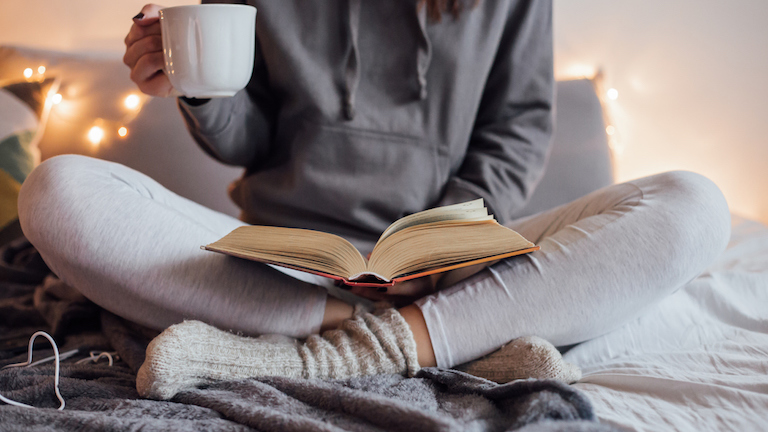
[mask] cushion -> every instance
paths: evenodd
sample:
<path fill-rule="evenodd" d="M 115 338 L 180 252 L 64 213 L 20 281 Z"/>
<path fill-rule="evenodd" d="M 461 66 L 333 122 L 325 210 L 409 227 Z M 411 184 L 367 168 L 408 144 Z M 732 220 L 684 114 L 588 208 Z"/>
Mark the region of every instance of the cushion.
<path fill-rule="evenodd" d="M 40 155 L 37 144 L 42 134 L 50 105 L 49 98 L 56 90 L 58 83 L 54 78 L 42 78 L 37 80 L 19 82 L 7 84 L 0 87 L 0 230 L 7 226 L 17 218 L 17 201 L 21 185 L 31 171 L 40 162 Z"/>
<path fill-rule="evenodd" d="M 605 130 L 603 108 L 596 92 L 597 83 L 589 79 L 577 79 L 558 82 L 556 86 L 555 115 L 555 129 L 550 152 L 545 169 L 544 175 L 526 206 L 514 215 L 515 218 L 527 216 L 574 200 L 593 191 L 612 184 L 614 180 L 612 161 Z"/>

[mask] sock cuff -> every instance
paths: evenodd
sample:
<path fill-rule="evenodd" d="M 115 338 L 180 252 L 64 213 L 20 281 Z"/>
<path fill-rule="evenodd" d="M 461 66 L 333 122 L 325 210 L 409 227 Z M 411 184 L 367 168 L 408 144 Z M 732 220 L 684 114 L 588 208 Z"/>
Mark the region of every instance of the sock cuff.
<path fill-rule="evenodd" d="M 398 351 L 402 354 L 408 376 L 412 377 L 420 370 L 415 339 L 409 325 L 398 311 L 395 308 L 379 309 L 375 315 L 369 313 L 362 316 L 368 326 L 377 336 L 384 346 L 385 343 L 395 346 Z"/>

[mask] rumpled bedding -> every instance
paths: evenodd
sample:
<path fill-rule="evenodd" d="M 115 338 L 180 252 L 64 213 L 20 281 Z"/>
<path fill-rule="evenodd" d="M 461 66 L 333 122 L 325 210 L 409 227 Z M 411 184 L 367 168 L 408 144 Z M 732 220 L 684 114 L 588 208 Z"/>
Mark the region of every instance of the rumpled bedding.
<path fill-rule="evenodd" d="M 171 402 L 140 399 L 135 389 L 135 373 L 143 361 L 146 345 L 157 333 L 129 322 L 98 308 L 73 289 L 51 275 L 32 246 L 21 238 L 0 251 L 0 366 L 26 361 L 28 338 L 39 329 L 49 332 L 57 341 L 61 354 L 77 348 L 77 355 L 62 361 L 60 389 L 67 406 L 61 412 L 53 390 L 54 367 L 52 363 L 0 370 L 0 395 L 38 408 L 34 409 L 0 404 L 0 431 L 100 431 L 104 430 L 179 431 L 201 430 L 220 431 L 381 431 L 385 430 L 454 431 L 607 431 L 616 429 L 597 422 L 590 401 L 578 390 L 555 380 L 523 380 L 500 385 L 453 370 L 426 367 L 414 379 L 395 375 L 382 375 L 344 380 L 304 380 L 270 377 L 219 383 L 180 393 Z M 35 359 L 50 356 L 52 351 L 46 339 L 38 338 L 35 343 Z M 90 353 L 111 352 L 116 361 L 110 366 L 104 358 L 95 361 L 88 359 Z"/>
<path fill-rule="evenodd" d="M 578 345 L 565 354 L 563 358 L 582 367 L 583 378 L 573 386 L 589 396 L 601 422 L 626 430 L 645 431 L 768 431 L 768 285 L 768 229 L 764 224 L 734 216 L 731 240 L 725 252 L 700 276 L 647 311 L 643 316 L 610 333 Z"/>

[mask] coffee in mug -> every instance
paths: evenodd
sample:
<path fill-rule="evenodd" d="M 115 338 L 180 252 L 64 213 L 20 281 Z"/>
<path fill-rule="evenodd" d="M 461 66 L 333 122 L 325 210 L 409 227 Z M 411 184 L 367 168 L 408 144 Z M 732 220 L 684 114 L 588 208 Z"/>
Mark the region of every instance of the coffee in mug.
<path fill-rule="evenodd" d="M 229 97 L 245 87 L 249 81 L 252 73 L 254 56 L 256 8 L 248 5 L 218 4 L 204 4 L 164 8 L 159 10 L 165 66 L 164 70 L 176 92 L 183 96 L 199 98 Z"/>

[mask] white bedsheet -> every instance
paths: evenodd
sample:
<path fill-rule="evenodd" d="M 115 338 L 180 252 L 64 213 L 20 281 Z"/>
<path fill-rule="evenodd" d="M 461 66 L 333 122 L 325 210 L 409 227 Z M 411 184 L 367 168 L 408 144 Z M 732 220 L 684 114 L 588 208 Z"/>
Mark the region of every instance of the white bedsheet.
<path fill-rule="evenodd" d="M 735 430 L 742 432 L 768 430 L 768 227 L 734 216 L 732 238 L 727 250 L 705 273 L 652 308 L 640 318 L 606 335 L 576 346 L 565 354 L 565 359 L 582 367 L 584 376 L 575 386 L 589 396 L 601 422 L 630 430 L 649 430 L 712 431 Z"/>

